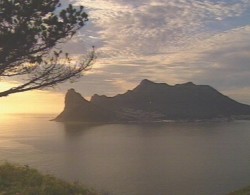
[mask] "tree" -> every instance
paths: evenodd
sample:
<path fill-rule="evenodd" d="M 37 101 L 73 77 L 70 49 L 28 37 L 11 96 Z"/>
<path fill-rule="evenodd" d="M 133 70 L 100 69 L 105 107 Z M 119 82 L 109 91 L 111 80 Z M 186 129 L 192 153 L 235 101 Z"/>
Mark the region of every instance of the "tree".
<path fill-rule="evenodd" d="M 59 83 L 65 82 L 66 80 L 73 79 L 80 77 L 85 70 L 90 66 L 94 59 L 94 49 L 82 62 L 76 62 L 72 60 L 68 53 L 64 53 L 58 49 L 53 49 L 59 44 L 66 43 L 79 29 L 83 27 L 88 20 L 88 16 L 84 10 L 83 5 L 75 9 L 70 3 L 67 8 L 61 8 L 60 0 L 0 0 L 0 79 L 6 78 L 19 77 L 23 78 L 23 83 L 17 86 L 4 91 L 0 92 L 0 97 L 31 90 L 51 87 Z"/>

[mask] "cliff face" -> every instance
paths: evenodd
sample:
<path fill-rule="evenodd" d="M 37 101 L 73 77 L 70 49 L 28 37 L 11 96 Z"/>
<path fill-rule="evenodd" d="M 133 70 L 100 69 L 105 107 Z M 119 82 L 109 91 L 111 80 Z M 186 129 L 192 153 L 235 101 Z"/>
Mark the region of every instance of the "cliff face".
<path fill-rule="evenodd" d="M 232 116 L 245 115 L 250 115 L 250 106 L 239 103 L 220 93 L 210 86 L 204 85 L 196 85 L 190 82 L 188 83 L 171 86 L 164 83 L 157 83 L 147 80 L 143 80 L 137 87 L 123 94 L 112 97 L 94 95 L 90 101 L 85 100 L 79 93 L 77 93 L 72 89 L 66 94 L 64 111 L 55 119 L 58 121 L 72 121 L 95 122 L 112 122 L 143 121 L 174 120 L 211 119 L 213 118 L 224 117 L 228 118 Z"/>
<path fill-rule="evenodd" d="M 55 120 L 58 121 L 64 122 L 65 121 L 75 121 L 96 122 L 109 122 L 116 121 L 117 119 L 113 112 L 112 112 L 107 109 L 105 109 L 100 106 L 92 104 L 81 96 L 79 93 L 75 92 L 75 90 L 74 89 L 70 89 L 66 94 L 65 99 L 65 106 L 63 112 L 57 116 Z"/>

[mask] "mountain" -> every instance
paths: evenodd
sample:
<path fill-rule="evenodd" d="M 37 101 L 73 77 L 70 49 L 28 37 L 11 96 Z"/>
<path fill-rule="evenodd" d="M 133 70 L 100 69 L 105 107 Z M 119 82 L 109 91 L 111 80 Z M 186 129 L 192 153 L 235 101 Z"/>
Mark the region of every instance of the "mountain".
<path fill-rule="evenodd" d="M 225 118 L 229 119 L 233 117 L 237 117 L 250 115 L 250 106 L 240 103 L 222 94 L 213 88 L 207 85 L 196 85 L 191 82 L 171 86 L 164 83 L 155 83 L 149 80 L 145 79 L 136 87 L 132 90 L 127 91 L 126 93 L 117 95 L 113 97 L 94 95 L 89 102 L 73 89 L 68 90 L 65 99 L 65 107 L 63 111 L 55 120 L 64 122 L 69 121 L 94 122 L 106 123 L 119 122 L 128 122 L 132 121 L 139 122 L 147 122 L 167 120 L 198 120 L 220 118 Z"/>
<path fill-rule="evenodd" d="M 117 121 L 117 117 L 114 112 L 108 109 L 98 105 L 93 104 L 82 97 L 81 94 L 77 93 L 74 89 L 69 89 L 65 97 L 65 106 L 63 112 L 54 120 L 59 121 L 76 121 L 97 122 L 110 122 Z"/>

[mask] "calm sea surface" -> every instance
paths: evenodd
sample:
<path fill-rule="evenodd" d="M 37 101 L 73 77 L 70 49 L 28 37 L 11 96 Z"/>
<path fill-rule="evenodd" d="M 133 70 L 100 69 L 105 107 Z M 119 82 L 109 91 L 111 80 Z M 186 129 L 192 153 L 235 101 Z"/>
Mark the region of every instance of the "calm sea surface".
<path fill-rule="evenodd" d="M 40 170 L 44 173 L 52 174 L 69 181 L 78 181 L 91 188 L 114 195 L 220 195 L 245 186 L 250 185 L 250 121 L 222 122 L 151 124 L 112 124 L 95 126 L 79 125 L 81 124 L 69 125 L 48 121 L 54 116 L 36 115 L 14 115 L 0 117 L 0 161 L 6 160 L 12 162 L 29 165 Z"/>

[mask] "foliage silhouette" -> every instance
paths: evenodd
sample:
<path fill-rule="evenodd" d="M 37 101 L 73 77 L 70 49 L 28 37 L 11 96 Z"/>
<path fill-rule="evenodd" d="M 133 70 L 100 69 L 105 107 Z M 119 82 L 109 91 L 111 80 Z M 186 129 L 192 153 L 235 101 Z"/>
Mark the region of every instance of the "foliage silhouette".
<path fill-rule="evenodd" d="M 15 93 L 27 91 L 35 89 L 42 89 L 47 87 L 51 87 L 57 84 L 73 79 L 79 78 L 86 69 L 91 65 L 95 58 L 94 49 L 81 61 L 76 61 L 71 58 L 68 53 L 64 53 L 59 49 L 53 49 L 60 44 L 64 43 L 71 38 L 77 31 L 83 27 L 88 20 L 88 16 L 84 10 L 83 6 L 76 8 L 70 4 L 63 9 L 59 0 L 0 0 L 0 79 L 16 77 L 21 77 L 24 81 L 20 84 L 7 90 L 0 92 L 0 97 Z"/>

